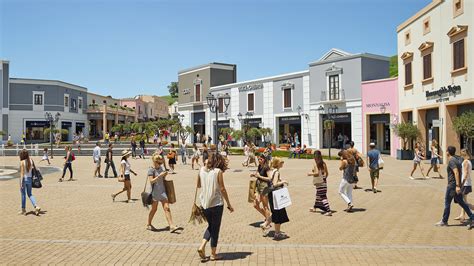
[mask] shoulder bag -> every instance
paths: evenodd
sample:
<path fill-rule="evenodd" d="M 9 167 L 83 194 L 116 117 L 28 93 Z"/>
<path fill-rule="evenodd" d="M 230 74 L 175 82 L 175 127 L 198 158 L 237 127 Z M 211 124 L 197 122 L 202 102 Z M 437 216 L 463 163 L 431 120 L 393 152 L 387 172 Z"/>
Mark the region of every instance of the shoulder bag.
<path fill-rule="evenodd" d="M 379 154 L 378 159 L 378 169 L 383 169 L 384 167 L 384 161 L 381 156 L 381 154 Z M 436 169 L 437 171 L 437 166 Z"/>
<path fill-rule="evenodd" d="M 145 185 L 143 191 L 141 194 L 141 197 L 143 206 L 148 208 L 152 203 L 152 193 L 146 191 L 146 185 L 148 181 L 148 175 L 146 176 Z M 155 177 L 155 172 L 153 172 L 153 177 Z"/>
<path fill-rule="evenodd" d="M 196 221 L 200 224 L 207 221 L 207 220 L 204 214 L 204 211 L 202 207 L 197 205 L 196 203 L 197 191 L 197 186 L 196 186 L 194 198 L 194 203 L 193 203 L 191 215 L 189 220 L 188 223 L 191 223 L 196 224 Z"/>
<path fill-rule="evenodd" d="M 43 178 L 40 172 L 35 166 L 34 161 L 32 161 L 32 187 L 35 188 L 41 188 L 42 186 L 41 180 L 43 179 Z"/>

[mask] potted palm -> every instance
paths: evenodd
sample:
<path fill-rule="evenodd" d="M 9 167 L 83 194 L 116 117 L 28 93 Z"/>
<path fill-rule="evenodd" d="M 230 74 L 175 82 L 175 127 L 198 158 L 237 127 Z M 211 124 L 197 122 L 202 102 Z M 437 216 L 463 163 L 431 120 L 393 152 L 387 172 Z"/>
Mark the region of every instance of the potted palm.
<path fill-rule="evenodd" d="M 474 111 L 470 111 L 464 113 L 459 116 L 454 118 L 453 123 L 453 128 L 456 133 L 463 137 L 463 143 L 461 143 L 463 149 L 464 148 L 465 148 L 469 150 L 472 155 L 473 152 L 473 148 L 472 150 L 474 138 Z M 473 168 L 474 166 L 474 158 L 472 158 L 471 161 L 473 164 Z"/>
<path fill-rule="evenodd" d="M 397 136 L 402 140 L 402 149 L 398 149 L 397 152 L 397 159 L 402 160 L 412 160 L 414 156 L 414 154 L 413 150 L 409 149 L 409 144 L 413 142 L 416 138 L 418 138 L 421 134 L 417 126 L 413 124 L 410 122 L 401 122 L 403 123 L 396 124 L 394 128 L 394 131 Z"/>

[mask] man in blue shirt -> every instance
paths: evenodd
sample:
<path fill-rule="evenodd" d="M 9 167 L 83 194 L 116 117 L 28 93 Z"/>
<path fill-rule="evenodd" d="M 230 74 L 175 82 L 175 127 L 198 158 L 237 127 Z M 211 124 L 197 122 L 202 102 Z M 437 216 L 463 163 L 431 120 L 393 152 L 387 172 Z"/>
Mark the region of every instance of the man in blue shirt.
<path fill-rule="evenodd" d="M 380 157 L 380 153 L 375 147 L 375 143 L 370 143 L 369 145 L 370 149 L 367 154 L 367 162 L 368 168 L 370 175 L 372 187 L 372 191 L 377 194 L 377 188 L 379 176 L 380 169 L 379 164 L 378 162 Z"/>

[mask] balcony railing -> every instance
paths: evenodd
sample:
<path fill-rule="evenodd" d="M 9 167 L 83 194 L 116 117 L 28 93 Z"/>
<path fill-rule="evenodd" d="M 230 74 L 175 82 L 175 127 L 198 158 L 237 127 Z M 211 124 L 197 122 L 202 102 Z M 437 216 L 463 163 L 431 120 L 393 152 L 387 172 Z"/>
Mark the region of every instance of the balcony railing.
<path fill-rule="evenodd" d="M 332 93 L 330 94 L 326 91 L 322 91 L 321 94 L 321 99 L 320 97 L 321 102 L 331 102 L 344 101 L 345 99 L 345 92 L 343 89 L 338 91 L 340 92 L 338 93 Z"/>
<path fill-rule="evenodd" d="M 111 114 L 118 112 L 118 114 L 123 115 L 134 115 L 136 114 L 136 110 L 126 107 L 120 106 L 114 107 L 116 106 L 107 106 L 107 113 L 113 113 Z M 87 111 L 89 113 L 102 113 L 104 109 L 104 105 L 102 104 L 90 104 L 89 106 L 88 104 Z"/>

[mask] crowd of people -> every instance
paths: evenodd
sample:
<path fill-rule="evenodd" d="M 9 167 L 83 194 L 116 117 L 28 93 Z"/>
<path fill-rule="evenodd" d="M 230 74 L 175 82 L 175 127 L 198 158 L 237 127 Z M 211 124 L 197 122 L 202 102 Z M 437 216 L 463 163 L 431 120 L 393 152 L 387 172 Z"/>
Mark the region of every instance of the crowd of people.
<path fill-rule="evenodd" d="M 200 149 L 195 143 L 190 152 L 183 141 L 177 149 L 173 143 L 166 153 L 160 141 L 157 149 L 150 157 L 151 163 L 146 175 L 145 189 L 149 183 L 151 199 L 150 209 L 146 226 L 147 230 L 156 230 L 152 222 L 160 202 L 171 233 L 184 229 L 175 224 L 172 218 L 168 193 L 165 184 L 168 175 L 176 173 L 176 165 L 180 155 L 182 166 L 187 165 L 186 157 L 191 158 L 191 169 L 198 169 L 196 188 L 202 190 L 199 199 L 203 214 L 208 224 L 197 252 L 202 259 L 207 259 L 205 249 L 209 241 L 211 248 L 210 260 L 216 260 L 220 258 L 216 251 L 222 217 L 225 204 L 230 212 L 234 211 L 224 184 L 224 175 L 229 166 L 229 149 L 225 140 L 210 151 L 205 143 Z M 257 154 L 257 147 L 250 141 L 245 141 L 244 146 L 244 160 L 241 165 L 248 168 L 252 163 L 257 168 L 250 173 L 250 178 L 255 179 L 255 189 L 252 205 L 262 217 L 262 221 L 259 225 L 265 237 L 269 236 L 270 229 L 274 227 L 273 239 L 280 241 L 289 237 L 283 232 L 281 226 L 290 221 L 286 208 L 276 208 L 274 194 L 289 184 L 279 173 L 285 163 L 281 158 L 272 156 L 273 148 L 270 144 L 261 152 Z M 435 226 L 447 226 L 449 217 L 451 204 L 453 200 L 462 207 L 462 212 L 455 219 L 467 223 L 469 229 L 474 226 L 473 205 L 468 203 L 466 195 L 472 192 L 472 172 L 471 155 L 467 149 L 461 150 L 461 156 L 456 156 L 456 148 L 449 146 L 446 153 L 448 186 L 446 190 L 444 211 L 441 220 Z M 365 156 L 356 149 L 354 142 L 348 142 L 346 147 L 339 152 L 340 161 L 339 166 L 341 180 L 338 189 L 338 193 L 347 206 L 344 211 L 349 213 L 354 211 L 353 189 L 357 188 L 358 172 L 365 166 L 369 172 L 372 192 L 376 194 L 379 180 L 384 164 L 381 154 L 374 143 L 369 143 L 369 150 Z M 103 176 L 101 173 L 101 143 L 97 142 L 93 152 L 94 176 L 108 178 L 110 168 L 114 177 L 124 184 L 122 189 L 110 195 L 113 202 L 121 193 L 126 192 L 127 202 L 132 203 L 132 174 L 136 176 L 138 171 L 134 171 L 130 159 L 137 156 L 135 139 L 131 139 L 131 149 L 122 150 L 118 174 L 115 168 L 113 143 L 108 142 L 105 157 L 106 168 Z M 333 212 L 327 195 L 330 172 L 320 150 L 315 150 L 313 164 L 307 176 L 312 177 L 315 190 L 315 200 L 309 212 L 321 211 L 325 216 L 332 216 Z M 29 197 L 37 216 L 41 209 L 32 193 L 32 172 L 35 164 L 30 158 L 27 150 L 21 150 L 20 155 L 20 166 L 21 214 L 26 214 L 26 196 Z M 70 173 L 69 180 L 73 180 L 72 164 L 75 158 L 70 146 L 66 146 L 65 150 L 63 174 L 58 181 L 63 182 L 67 169 Z M 444 157 L 439 153 L 438 145 L 434 140 L 431 149 L 432 157 L 429 171 L 433 169 L 439 173 L 440 159 Z M 418 142 L 415 146 L 414 166 L 410 178 L 418 167 L 424 176 L 420 161 L 426 157 Z M 139 157 L 144 158 L 144 150 Z M 47 148 L 45 154 L 47 160 Z"/>

